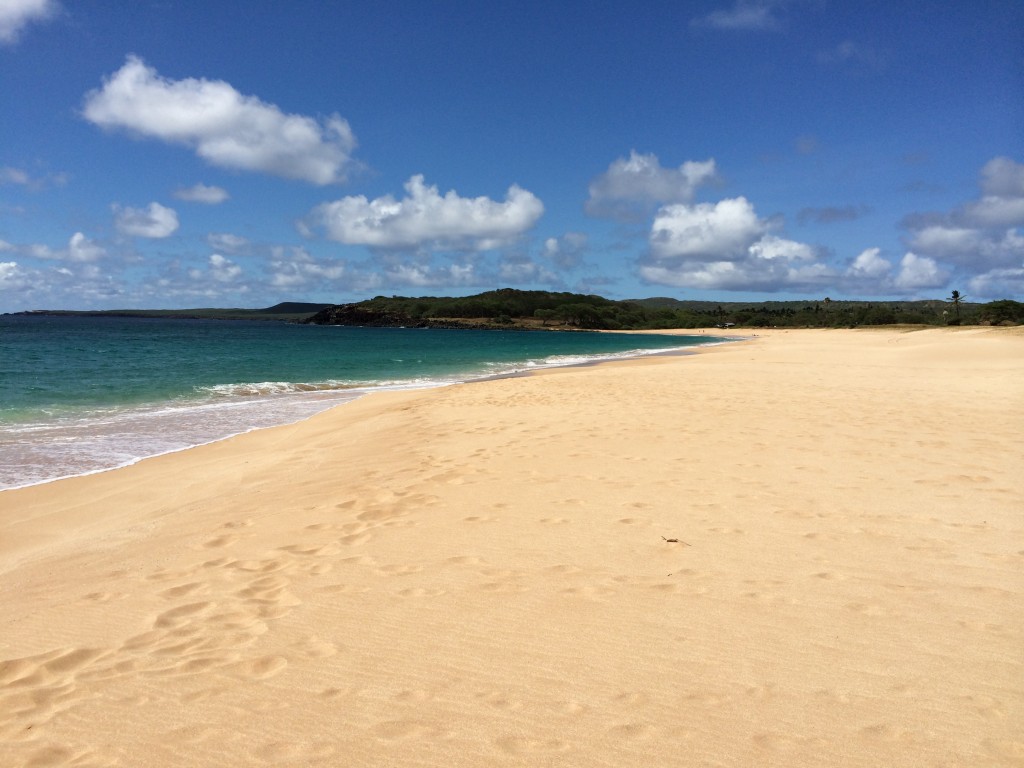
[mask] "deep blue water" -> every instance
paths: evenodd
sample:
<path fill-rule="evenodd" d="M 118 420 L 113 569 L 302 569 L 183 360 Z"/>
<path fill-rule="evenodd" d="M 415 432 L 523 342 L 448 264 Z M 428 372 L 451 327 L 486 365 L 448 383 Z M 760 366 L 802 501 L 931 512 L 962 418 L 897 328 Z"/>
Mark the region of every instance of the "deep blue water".
<path fill-rule="evenodd" d="M 530 369 L 670 350 L 721 340 L 706 336 L 676 337 L 587 333 L 357 328 L 297 325 L 274 322 L 37 316 L 0 316 L 0 490 L 125 465 L 141 458 L 181 449 L 258 428 L 293 422 L 377 389 L 434 386 Z"/>

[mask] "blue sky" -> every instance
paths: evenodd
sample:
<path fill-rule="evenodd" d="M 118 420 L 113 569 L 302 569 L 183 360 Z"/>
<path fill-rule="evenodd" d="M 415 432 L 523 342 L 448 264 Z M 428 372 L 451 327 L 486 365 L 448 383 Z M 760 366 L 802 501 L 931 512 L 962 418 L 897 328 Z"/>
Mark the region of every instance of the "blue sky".
<path fill-rule="evenodd" d="M 344 302 L 379 295 L 459 295 L 505 286 L 597 293 L 614 298 L 665 296 L 716 300 L 946 297 L 956 288 L 970 300 L 1024 299 L 1024 6 L 1017 0 L 942 2 L 840 2 L 836 0 L 722 0 L 630 3 L 278 2 L 0 0 L 0 309 L 263 306 L 286 300 Z"/>

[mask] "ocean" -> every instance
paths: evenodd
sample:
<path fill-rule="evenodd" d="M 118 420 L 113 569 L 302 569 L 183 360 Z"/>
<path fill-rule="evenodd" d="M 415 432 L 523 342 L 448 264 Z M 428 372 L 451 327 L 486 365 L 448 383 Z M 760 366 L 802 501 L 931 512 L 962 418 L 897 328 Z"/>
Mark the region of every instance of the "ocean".
<path fill-rule="evenodd" d="M 301 325 L 267 321 L 229 321 L 27 315 L 0 315 L 0 491 L 124 466 L 145 458 L 192 447 L 256 429 L 292 423 L 374 391 L 439 386 L 542 368 L 665 352 L 724 340 L 708 336 L 619 335 L 594 333 L 377 328 Z"/>

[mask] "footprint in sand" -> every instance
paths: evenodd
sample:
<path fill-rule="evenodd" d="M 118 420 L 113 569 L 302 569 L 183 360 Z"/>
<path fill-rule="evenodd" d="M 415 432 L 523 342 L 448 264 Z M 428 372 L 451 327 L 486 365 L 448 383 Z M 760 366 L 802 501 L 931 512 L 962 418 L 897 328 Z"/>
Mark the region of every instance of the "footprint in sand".
<path fill-rule="evenodd" d="M 209 602 L 196 602 L 175 608 L 164 612 L 158 615 L 154 621 L 153 626 L 157 628 L 168 628 L 180 626 L 185 623 L 191 620 L 191 617 L 204 612 L 213 605 Z"/>
<path fill-rule="evenodd" d="M 370 728 L 371 732 L 378 738 L 389 741 L 400 740 L 412 738 L 421 739 L 438 737 L 441 733 L 437 728 L 421 722 L 410 720 L 392 720 L 378 723 Z"/>
<path fill-rule="evenodd" d="M 205 548 L 221 548 L 229 546 L 239 540 L 237 536 L 226 534 L 214 538 L 204 542 L 202 546 Z"/>
<path fill-rule="evenodd" d="M 399 590 L 396 594 L 404 598 L 438 597 L 447 593 L 445 589 L 431 588 L 426 588 L 419 587 L 415 588 L 408 588 Z"/>
<path fill-rule="evenodd" d="M 635 740 L 642 739 L 652 736 L 653 730 L 651 727 L 642 723 L 627 723 L 615 726 L 608 730 L 609 735 L 615 738 L 626 740 Z"/>
<path fill-rule="evenodd" d="M 288 661 L 284 656 L 270 655 L 255 659 L 236 663 L 228 669 L 237 676 L 252 679 L 267 679 L 278 674 L 288 666 Z"/>
<path fill-rule="evenodd" d="M 128 593 L 112 592 L 94 592 L 84 595 L 82 599 L 98 603 L 105 603 L 114 600 L 119 600 L 128 597 Z"/>
<path fill-rule="evenodd" d="M 495 689 L 476 693 L 475 697 L 484 702 L 493 708 L 505 711 L 514 711 L 522 708 L 522 704 L 505 692 Z"/>
<path fill-rule="evenodd" d="M 509 754 L 514 755 L 537 753 L 544 753 L 561 752 L 568 749 L 568 744 L 558 739 L 531 739 L 511 736 L 497 739 L 495 743 L 501 750 Z"/>
<path fill-rule="evenodd" d="M 159 593 L 164 599 L 176 599 L 207 591 L 206 585 L 200 582 L 192 582 L 170 588 Z"/>

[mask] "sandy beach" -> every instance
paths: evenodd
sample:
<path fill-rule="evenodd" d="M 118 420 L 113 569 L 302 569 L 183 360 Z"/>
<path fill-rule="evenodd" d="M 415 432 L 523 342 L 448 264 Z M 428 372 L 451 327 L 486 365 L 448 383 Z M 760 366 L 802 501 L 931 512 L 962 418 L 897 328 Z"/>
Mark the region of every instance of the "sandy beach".
<path fill-rule="evenodd" d="M 374 395 L 294 425 L 265 430 L 101 474 L 0 493 L 0 766 L 1023 766 L 1024 752 L 1024 338 L 1021 328 L 772 331 L 690 355 L 650 358 L 428 390 Z"/>

